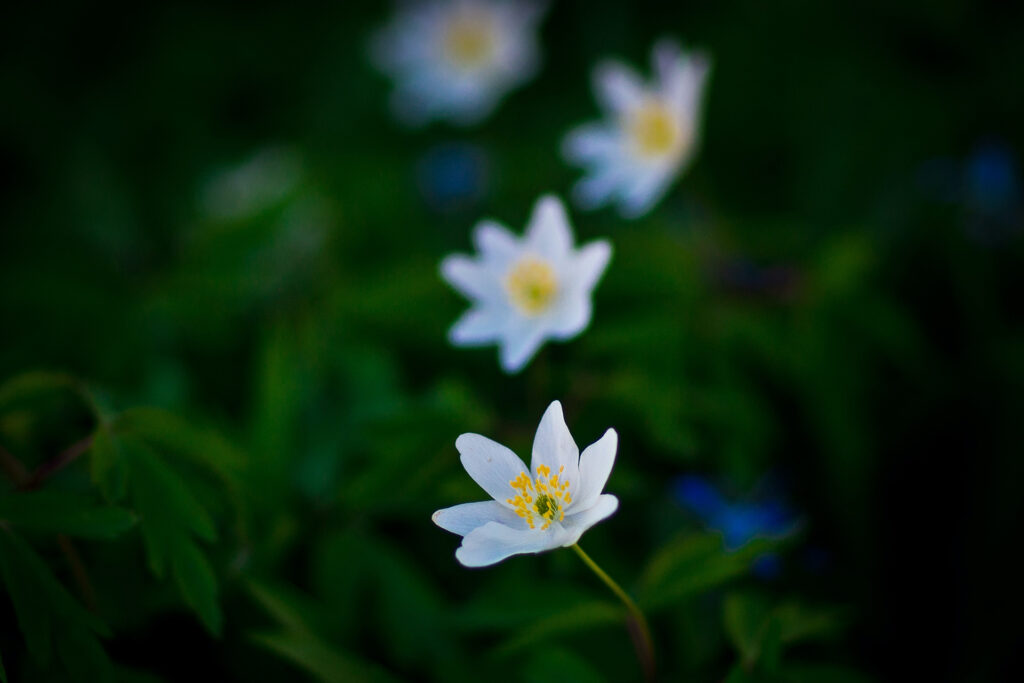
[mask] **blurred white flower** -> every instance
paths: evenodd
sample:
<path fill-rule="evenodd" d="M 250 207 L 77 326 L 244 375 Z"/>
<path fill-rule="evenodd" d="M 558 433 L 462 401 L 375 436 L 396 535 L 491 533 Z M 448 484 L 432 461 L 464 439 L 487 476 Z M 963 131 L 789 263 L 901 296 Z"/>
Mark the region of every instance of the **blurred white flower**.
<path fill-rule="evenodd" d="M 517 372 L 528 362 L 547 338 L 562 340 L 574 337 L 588 326 L 592 312 L 591 293 L 611 257 L 611 245 L 605 240 L 594 241 L 577 250 L 573 245 L 573 237 L 563 203 L 554 196 L 544 196 L 536 203 L 524 237 L 520 240 L 495 221 L 482 221 L 475 228 L 473 237 L 480 256 L 452 255 L 441 262 L 441 276 L 455 288 L 473 300 L 473 306 L 453 326 L 448 337 L 457 346 L 480 346 L 497 342 L 500 347 L 500 362 L 506 372 Z"/>
<path fill-rule="evenodd" d="M 524 0 L 427 0 L 403 5 L 388 25 L 378 32 L 371 43 L 371 56 L 376 65 L 397 81 L 391 104 L 397 117 L 408 125 L 421 125 L 433 119 L 445 119 L 460 125 L 473 124 L 488 116 L 506 93 L 534 75 L 540 62 L 536 32 L 544 7 L 543 3 Z"/>
<path fill-rule="evenodd" d="M 594 209 L 611 202 L 617 203 L 621 215 L 631 218 L 643 215 L 659 201 L 675 178 L 691 159 L 699 139 L 699 120 L 704 88 L 709 69 L 709 61 L 702 53 L 684 53 L 674 41 L 661 41 L 654 47 L 652 60 L 655 76 L 654 83 L 646 84 L 635 71 L 620 62 L 608 61 L 598 66 L 594 73 L 595 92 L 607 116 L 604 122 L 586 124 L 571 131 L 564 140 L 563 154 L 570 163 L 585 167 L 587 175 L 573 189 L 574 200 L 583 208 Z"/>
<path fill-rule="evenodd" d="M 610 516 L 617 510 L 618 500 L 614 495 L 601 493 L 611 472 L 617 448 L 617 434 L 612 428 L 581 454 L 564 420 L 561 404 L 554 400 L 543 415 L 533 443 L 530 469 L 508 448 L 478 434 L 462 434 L 455 443 L 467 473 L 495 500 L 462 504 L 434 512 L 432 519 L 441 528 L 464 537 L 455 557 L 466 567 L 488 566 L 516 554 L 537 553 L 555 548 L 573 546 L 587 529 Z"/>

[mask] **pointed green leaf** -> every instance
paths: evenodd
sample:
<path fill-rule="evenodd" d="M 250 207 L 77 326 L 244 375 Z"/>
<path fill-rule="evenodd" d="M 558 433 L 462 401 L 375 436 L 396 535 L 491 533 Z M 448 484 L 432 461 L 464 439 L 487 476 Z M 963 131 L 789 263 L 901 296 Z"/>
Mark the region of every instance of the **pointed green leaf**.
<path fill-rule="evenodd" d="M 37 396 L 63 391 L 80 391 L 80 385 L 74 377 L 63 373 L 41 372 L 29 372 L 13 377 L 0 385 L 0 411 L 5 410 L 11 404 L 31 399 Z"/>
<path fill-rule="evenodd" d="M 105 428 L 100 428 L 95 432 L 89 454 L 90 472 L 93 483 L 98 486 L 104 497 L 111 502 L 119 501 L 125 495 L 127 472 L 127 466 L 121 451 L 120 442 Z"/>
<path fill-rule="evenodd" d="M 626 614 L 623 608 L 615 603 L 603 601 L 591 601 L 574 606 L 540 621 L 533 625 L 525 632 L 506 641 L 494 651 L 494 655 L 500 658 L 526 650 L 555 638 L 614 624 L 625 624 Z"/>
<path fill-rule="evenodd" d="M 173 573 L 178 587 L 186 601 L 196 612 L 208 630 L 215 635 L 221 634 L 223 619 L 217 599 L 217 585 L 215 576 L 205 556 L 192 541 L 185 541 L 182 546 L 177 548 L 172 558 Z"/>
<path fill-rule="evenodd" d="M 106 681 L 104 672 L 109 665 L 105 653 L 96 641 L 96 635 L 108 635 L 105 624 L 79 604 L 56 579 L 45 564 L 30 547 L 9 531 L 0 529 L 0 574 L 6 584 L 29 653 L 40 663 L 51 662 L 54 645 L 69 670 L 74 667 L 93 673 L 96 681 Z"/>
<path fill-rule="evenodd" d="M 253 634 L 252 639 L 264 647 L 299 666 L 317 680 L 323 683 L 389 683 L 400 680 L 379 667 L 356 656 L 325 644 L 315 637 L 290 633 L 277 633 L 273 634 Z"/>
<path fill-rule="evenodd" d="M 133 440 L 123 439 L 123 443 L 134 446 L 131 455 L 130 475 L 132 479 L 133 498 L 136 508 L 143 517 L 144 534 L 147 522 L 160 528 L 181 525 L 204 540 L 213 541 L 216 537 L 216 532 L 212 521 L 204 508 L 194 497 L 180 477 L 172 471 L 147 447 Z"/>
<path fill-rule="evenodd" d="M 297 600 L 296 596 L 286 594 L 283 589 L 273 587 L 255 581 L 251 581 L 246 585 L 254 599 L 287 631 L 299 635 L 311 635 L 312 633 L 306 619 L 301 612 L 301 608 L 295 604 Z"/>
<path fill-rule="evenodd" d="M 88 498 L 68 493 L 44 491 L 9 494 L 0 499 L 0 520 L 4 520 L 19 528 L 40 532 L 59 533 L 88 538 L 107 539 L 114 538 L 132 527 L 136 521 L 133 514 L 123 508 L 98 506 Z"/>

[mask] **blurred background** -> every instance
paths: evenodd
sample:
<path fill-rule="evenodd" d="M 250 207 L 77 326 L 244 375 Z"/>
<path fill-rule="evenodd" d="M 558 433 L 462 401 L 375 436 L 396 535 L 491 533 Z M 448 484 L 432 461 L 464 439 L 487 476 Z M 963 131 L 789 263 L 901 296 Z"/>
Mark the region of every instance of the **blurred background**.
<path fill-rule="evenodd" d="M 1008 681 L 1022 643 L 1019 568 L 1007 555 L 1020 537 L 1024 330 L 1021 320 L 1024 116 L 1024 6 L 990 2 L 780 2 L 552 2 L 540 23 L 541 69 L 478 126 L 401 127 L 387 108 L 392 84 L 369 63 L 368 42 L 395 9 L 384 3 L 19 3 L 0 22 L 0 441 L 0 673 L 14 681 L 322 681 L 639 681 L 640 673 L 616 602 L 570 552 L 518 557 L 486 570 L 466 570 L 453 559 L 458 539 L 429 523 L 434 509 L 484 497 L 460 466 L 453 442 L 461 432 L 480 432 L 526 454 L 543 409 L 556 397 L 581 448 L 615 426 L 621 447 L 607 490 L 621 497 L 620 512 L 585 535 L 580 544 L 636 597 L 654 626 L 660 681 Z M 664 35 L 709 52 L 713 59 L 696 162 L 648 216 L 628 222 L 610 210 L 570 213 L 579 242 L 607 236 L 616 252 L 595 294 L 595 319 L 578 339 L 547 345 L 520 375 L 502 374 L 493 348 L 453 349 L 445 334 L 467 303 L 439 279 L 438 262 L 451 251 L 469 251 L 471 226 L 489 216 L 520 232 L 540 193 L 566 195 L 579 174 L 558 156 L 566 131 L 600 114 L 589 84 L 593 64 L 612 55 L 648 72 L 650 45 Z"/>

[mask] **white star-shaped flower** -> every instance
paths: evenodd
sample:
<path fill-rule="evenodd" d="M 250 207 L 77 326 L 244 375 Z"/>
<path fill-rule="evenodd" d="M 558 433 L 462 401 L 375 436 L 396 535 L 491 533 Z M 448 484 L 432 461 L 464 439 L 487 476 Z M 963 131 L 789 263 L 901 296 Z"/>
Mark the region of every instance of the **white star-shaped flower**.
<path fill-rule="evenodd" d="M 570 163 L 586 168 L 586 176 L 574 188 L 574 199 L 582 208 L 593 209 L 614 201 L 623 217 L 634 218 L 643 215 L 659 201 L 672 182 L 690 161 L 698 143 L 700 113 L 705 82 L 709 71 L 709 61 L 700 53 L 686 54 L 673 41 L 661 41 L 654 47 L 652 61 L 656 78 L 649 85 L 633 70 L 622 63 L 611 61 L 598 65 L 594 74 L 595 92 L 608 118 L 603 122 L 583 125 L 568 133 L 563 145 L 563 154 Z"/>
<path fill-rule="evenodd" d="M 455 443 L 467 473 L 495 500 L 462 504 L 436 511 L 431 518 L 441 528 L 464 537 L 455 557 L 466 567 L 479 567 L 494 564 L 512 555 L 534 553 L 574 545 L 587 529 L 613 514 L 618 509 L 618 499 L 612 494 L 601 494 L 612 469 L 617 448 L 617 433 L 611 428 L 581 454 L 566 425 L 560 403 L 554 400 L 543 415 L 534 440 L 530 468 L 511 450 L 483 436 L 469 433 L 461 435 Z"/>
<path fill-rule="evenodd" d="M 593 241 L 577 250 L 573 246 L 573 237 L 563 203 L 554 196 L 543 196 L 536 204 L 524 237 L 520 240 L 495 221 L 482 221 L 475 228 L 473 237 L 480 256 L 452 255 L 441 262 L 441 277 L 473 301 L 473 306 L 452 327 L 449 336 L 452 343 L 461 346 L 480 346 L 497 342 L 500 347 L 500 363 L 506 372 L 517 372 L 528 362 L 547 338 L 566 340 L 579 334 L 589 323 L 592 313 L 591 293 L 610 259 L 612 246 L 605 240 Z"/>
<path fill-rule="evenodd" d="M 424 2 L 410 2 L 401 7 L 389 24 L 378 32 L 371 45 L 371 56 L 380 69 L 396 79 L 396 88 L 392 97 L 392 106 L 398 118 L 409 125 L 421 125 L 433 119 L 446 119 L 458 125 L 474 124 L 488 116 L 506 93 L 534 76 L 540 60 L 536 27 L 543 13 L 544 3 L 525 0 L 429 0 Z"/>

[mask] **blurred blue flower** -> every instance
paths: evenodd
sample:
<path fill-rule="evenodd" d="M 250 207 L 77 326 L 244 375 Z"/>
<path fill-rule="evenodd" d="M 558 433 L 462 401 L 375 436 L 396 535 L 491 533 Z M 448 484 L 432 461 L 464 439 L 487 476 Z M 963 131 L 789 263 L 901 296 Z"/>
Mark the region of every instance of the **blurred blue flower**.
<path fill-rule="evenodd" d="M 755 538 L 778 538 L 792 532 L 798 524 L 798 519 L 786 505 L 778 499 L 770 498 L 758 501 L 733 501 L 725 498 L 717 488 L 704 477 L 689 475 L 678 479 L 674 486 L 674 498 L 699 518 L 706 528 L 721 533 L 726 551 L 733 552 L 739 549 Z M 777 575 L 781 568 L 781 560 L 773 553 L 768 553 L 757 558 L 752 568 L 755 574 L 764 578 L 771 578 Z"/>
<path fill-rule="evenodd" d="M 471 206 L 482 198 L 486 190 L 488 175 L 488 161 L 484 152 L 478 147 L 463 143 L 446 143 L 434 147 L 423 156 L 417 166 L 417 182 L 426 203 L 436 210 L 449 211 Z"/>
<path fill-rule="evenodd" d="M 1024 195 L 1017 157 L 1006 144 L 996 141 L 988 141 L 977 145 L 964 162 L 947 158 L 938 158 L 927 161 L 918 168 L 917 179 L 919 187 L 932 201 L 960 206 L 964 212 L 966 233 L 976 243 L 990 246 L 1004 242 L 1019 231 L 1024 217 Z"/>
<path fill-rule="evenodd" d="M 999 213 L 1013 210 L 1020 199 L 1020 180 L 1016 160 L 1012 152 L 1005 145 L 994 143 L 986 143 L 976 148 L 966 163 L 964 184 L 965 190 L 965 200 L 970 207 L 986 213 Z"/>

